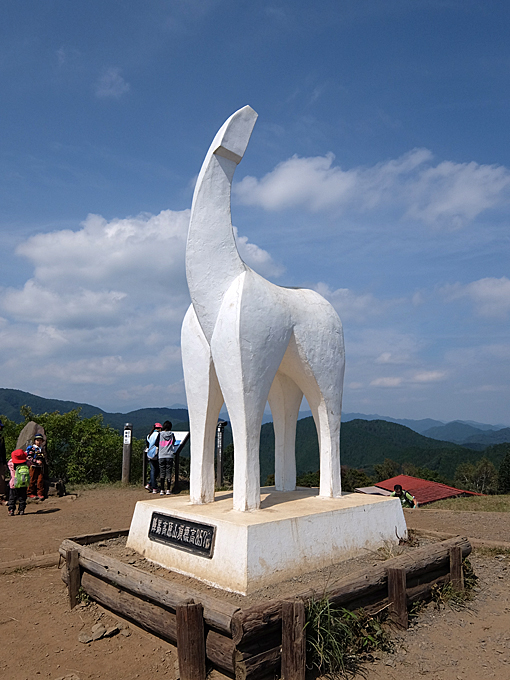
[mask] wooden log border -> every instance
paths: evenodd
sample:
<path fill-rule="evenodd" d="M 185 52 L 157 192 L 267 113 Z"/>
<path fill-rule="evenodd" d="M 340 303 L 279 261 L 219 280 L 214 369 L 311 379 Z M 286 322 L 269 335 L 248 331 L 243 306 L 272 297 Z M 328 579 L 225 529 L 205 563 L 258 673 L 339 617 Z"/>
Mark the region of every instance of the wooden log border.
<path fill-rule="evenodd" d="M 303 637 L 298 633 L 304 609 L 301 604 L 313 598 L 327 596 L 333 604 L 353 610 L 362 606 L 371 612 L 388 606 L 396 625 L 407 627 L 407 606 L 416 600 L 429 598 L 433 586 L 452 581 L 458 588 L 461 584 L 461 562 L 472 551 L 468 538 L 456 537 L 417 549 L 358 572 L 331 584 L 325 593 L 316 593 L 310 590 L 296 594 L 291 598 L 267 601 L 242 609 L 202 592 L 176 584 L 105 555 L 90 547 L 95 542 L 128 534 L 127 529 L 67 539 L 59 547 L 66 566 L 61 576 L 70 589 L 70 603 L 79 587 L 94 600 L 159 637 L 176 645 L 178 638 L 199 651 L 205 657 L 199 664 L 184 671 L 190 679 L 203 677 L 203 662 L 207 661 L 236 680 L 260 680 L 273 677 L 284 670 L 289 678 L 304 673 Z M 178 655 L 185 667 L 191 654 L 182 649 Z M 292 639 L 299 645 L 300 652 L 289 657 Z M 282 669 L 282 638 L 285 661 Z M 282 618 L 285 628 L 282 632 Z"/>

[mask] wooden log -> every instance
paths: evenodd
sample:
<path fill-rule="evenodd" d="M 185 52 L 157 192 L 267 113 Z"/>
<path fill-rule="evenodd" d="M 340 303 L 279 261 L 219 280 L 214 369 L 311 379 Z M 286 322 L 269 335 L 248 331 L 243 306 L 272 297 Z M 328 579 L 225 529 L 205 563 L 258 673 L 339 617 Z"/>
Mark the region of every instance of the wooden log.
<path fill-rule="evenodd" d="M 266 632 L 271 628 L 275 635 L 281 634 L 281 600 L 271 600 L 271 601 L 244 609 L 238 611 L 233 615 L 231 625 L 232 637 L 236 645 L 240 645 L 252 640 L 259 636 L 262 631 Z"/>
<path fill-rule="evenodd" d="M 224 635 L 213 630 L 209 630 L 206 634 L 206 655 L 208 660 L 215 666 L 233 675 L 235 663 L 235 645 L 231 638 Z"/>
<path fill-rule="evenodd" d="M 177 633 L 176 616 L 165 608 L 143 600 L 130 593 L 108 583 L 85 571 L 82 576 L 82 588 L 90 597 L 102 605 L 135 623 L 146 630 L 168 641 L 176 643 L 177 639 Z"/>
<path fill-rule="evenodd" d="M 462 562 L 462 552 L 460 546 L 454 546 L 449 549 L 450 567 L 450 578 L 453 588 L 458 591 L 464 590 L 464 580 Z"/>
<path fill-rule="evenodd" d="M 422 584 L 426 584 L 431 582 L 438 578 L 442 577 L 450 573 L 449 565 L 445 565 L 440 568 L 432 570 L 424 574 L 421 574 L 417 577 L 411 576 L 410 578 L 408 575 L 406 582 L 406 587 L 408 591 Z"/>
<path fill-rule="evenodd" d="M 129 533 L 129 529 L 124 529 L 120 530 L 111 530 L 98 533 L 94 534 L 89 534 L 81 535 L 67 539 L 79 544 L 80 545 L 87 545 L 98 542 L 102 540 L 107 540 L 118 537 L 123 536 L 127 536 Z"/>
<path fill-rule="evenodd" d="M 403 568 L 407 571 L 408 578 L 432 571 L 440 568 L 449 563 L 449 549 L 457 545 L 461 548 L 463 557 L 467 557 L 470 553 L 472 548 L 470 542 L 467 538 L 456 537 L 445 541 L 413 550 L 406 554 L 386 561 L 385 564 L 393 568 Z"/>
<path fill-rule="evenodd" d="M 177 631 L 177 646 L 180 680 L 206 680 L 206 660 L 203 609 L 201 603 L 178 604 L 176 613 Z"/>
<path fill-rule="evenodd" d="M 120 588 L 116 587 L 85 571 L 82 576 L 82 589 L 95 601 L 158 637 L 174 644 L 177 644 L 177 626 L 176 615 L 164 607 L 142 599 Z M 231 675 L 234 675 L 234 643 L 230 638 L 213 631 L 208 631 L 206 641 L 206 650 L 208 658 L 221 670 Z"/>
<path fill-rule="evenodd" d="M 434 579 L 427 583 L 423 583 L 412 588 L 407 588 L 407 598 L 408 604 L 419 600 L 430 599 L 431 593 L 434 586 L 440 586 L 450 581 L 450 574 L 448 573 Z"/>
<path fill-rule="evenodd" d="M 407 629 L 408 625 L 407 598 L 406 591 L 406 573 L 405 569 L 399 568 L 387 568 L 388 586 L 388 596 L 390 617 L 393 623 L 402 629 Z"/>
<path fill-rule="evenodd" d="M 207 625 L 221 633 L 230 635 L 232 616 L 239 608 L 233 605 L 195 590 L 189 589 L 124 563 L 85 546 L 78 546 L 80 554 L 80 566 L 86 571 L 123 589 L 175 610 L 178 605 L 183 604 L 191 600 L 200 601 L 204 608 L 204 619 Z M 62 552 L 75 548 L 76 544 L 66 539 L 61 545 Z"/>
<path fill-rule="evenodd" d="M 281 673 L 283 680 L 305 680 L 306 662 L 305 606 L 303 600 L 297 600 L 293 602 L 283 602 L 282 607 L 282 641 L 281 664 Z"/>
<path fill-rule="evenodd" d="M 60 557 L 59 553 L 51 553 L 44 555 L 39 555 L 28 558 L 22 558 L 6 562 L 0 563 L 0 574 L 8 574 L 20 569 L 30 569 L 34 568 L 55 566 L 59 564 Z"/>
<path fill-rule="evenodd" d="M 66 555 L 67 583 L 70 607 L 72 610 L 78 603 L 78 598 L 81 581 L 81 577 L 79 561 L 79 552 L 76 550 L 69 550 Z"/>
<path fill-rule="evenodd" d="M 282 636 L 281 622 L 277 633 L 274 628 L 270 628 L 269 631 L 262 631 L 260 635 L 247 641 L 235 646 L 236 658 L 246 659 L 250 657 L 255 656 L 268 651 L 274 648 L 279 644 L 281 644 Z"/>
<path fill-rule="evenodd" d="M 281 655 L 281 644 L 260 654 L 248 658 L 236 657 L 235 672 L 235 680 L 262 680 L 266 678 L 273 678 L 280 671 Z"/>

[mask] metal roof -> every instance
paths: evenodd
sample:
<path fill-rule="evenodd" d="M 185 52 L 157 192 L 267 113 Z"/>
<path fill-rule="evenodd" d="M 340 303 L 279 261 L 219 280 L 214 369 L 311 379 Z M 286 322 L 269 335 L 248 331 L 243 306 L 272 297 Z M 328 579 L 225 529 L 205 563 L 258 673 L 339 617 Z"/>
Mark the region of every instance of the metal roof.
<path fill-rule="evenodd" d="M 412 494 L 420 505 L 422 505 L 444 499 L 451 498 L 463 495 L 484 495 L 477 493 L 459 489 L 443 484 L 406 475 L 398 475 L 398 476 L 376 483 L 375 486 L 389 491 L 393 491 L 396 484 L 400 484 L 402 488 Z"/>

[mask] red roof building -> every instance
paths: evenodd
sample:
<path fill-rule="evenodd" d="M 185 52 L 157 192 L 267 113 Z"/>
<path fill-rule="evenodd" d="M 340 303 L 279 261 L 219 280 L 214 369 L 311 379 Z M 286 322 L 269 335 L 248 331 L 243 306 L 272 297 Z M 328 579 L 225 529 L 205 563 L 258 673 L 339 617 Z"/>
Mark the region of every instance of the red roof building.
<path fill-rule="evenodd" d="M 440 483 L 404 475 L 397 475 L 399 476 L 376 483 L 375 486 L 388 491 L 393 492 L 395 484 L 400 484 L 402 488 L 414 496 L 418 503 L 418 505 L 422 505 L 444 499 L 467 495 L 472 495 L 479 496 L 484 494 L 458 489 Z"/>

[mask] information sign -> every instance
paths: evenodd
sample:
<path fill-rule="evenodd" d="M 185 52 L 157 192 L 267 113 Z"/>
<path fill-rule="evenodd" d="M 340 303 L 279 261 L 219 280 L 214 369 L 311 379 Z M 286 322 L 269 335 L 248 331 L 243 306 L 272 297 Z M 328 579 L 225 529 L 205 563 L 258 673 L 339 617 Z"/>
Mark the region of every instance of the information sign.
<path fill-rule="evenodd" d="M 148 534 L 150 540 L 158 542 L 189 552 L 200 555 L 204 557 L 211 558 L 213 554 L 216 527 L 171 516 L 153 511 Z"/>

